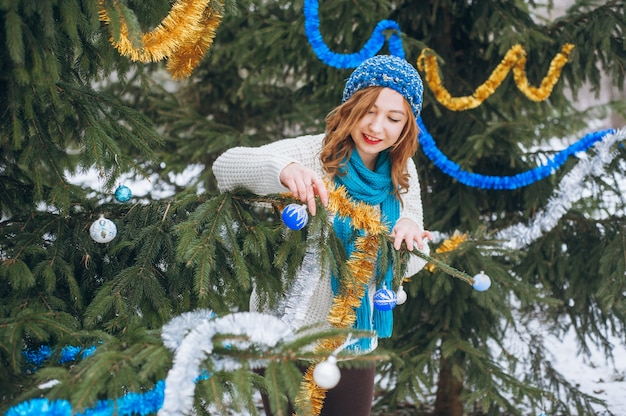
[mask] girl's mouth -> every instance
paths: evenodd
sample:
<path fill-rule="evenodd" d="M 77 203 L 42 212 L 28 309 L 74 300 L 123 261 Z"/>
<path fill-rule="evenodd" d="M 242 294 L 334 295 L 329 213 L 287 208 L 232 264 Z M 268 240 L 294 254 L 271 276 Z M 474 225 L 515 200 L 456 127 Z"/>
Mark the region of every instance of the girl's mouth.
<path fill-rule="evenodd" d="M 365 143 L 372 145 L 373 145 L 377 144 L 381 142 L 381 140 L 368 136 L 365 134 L 362 135 L 362 136 Z"/>

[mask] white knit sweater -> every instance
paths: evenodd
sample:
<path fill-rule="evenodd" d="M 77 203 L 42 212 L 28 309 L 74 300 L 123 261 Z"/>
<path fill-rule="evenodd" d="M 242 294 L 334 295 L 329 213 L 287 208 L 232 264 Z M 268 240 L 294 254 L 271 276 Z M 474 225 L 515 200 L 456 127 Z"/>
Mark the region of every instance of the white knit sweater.
<path fill-rule="evenodd" d="M 258 195 L 289 192 L 279 179 L 280 172 L 291 163 L 296 162 L 315 170 L 322 179 L 325 175 L 319 155 L 321 150 L 324 134 L 320 134 L 277 141 L 260 147 L 237 147 L 229 149 L 218 158 L 213 165 L 213 172 L 217 180 L 219 190 L 223 192 L 243 187 Z M 258 300 L 254 293 L 251 299 L 251 310 L 271 313 L 282 318 L 292 329 L 297 330 L 305 326 L 314 325 L 328 326 L 326 319 L 332 305 L 333 296 L 328 269 L 319 263 L 318 253 L 310 250 L 305 256 L 296 281 L 276 310 L 270 311 L 258 304 Z M 402 194 L 403 202 L 399 218 L 409 218 L 423 228 L 423 215 L 419 182 L 415 165 L 411 158 L 407 163 L 407 170 L 410 176 L 408 193 Z M 415 274 L 425 265 L 424 261 L 416 256 L 412 256 L 407 268 L 407 277 Z M 369 293 L 371 302 L 375 290 L 373 280 Z M 424 252 L 429 252 L 426 244 Z"/>

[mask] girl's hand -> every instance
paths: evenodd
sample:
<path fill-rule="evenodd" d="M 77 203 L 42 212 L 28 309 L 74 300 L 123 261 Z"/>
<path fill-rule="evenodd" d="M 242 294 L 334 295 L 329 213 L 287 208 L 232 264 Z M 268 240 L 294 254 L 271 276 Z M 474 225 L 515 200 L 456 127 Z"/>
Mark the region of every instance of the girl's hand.
<path fill-rule="evenodd" d="M 406 246 L 409 251 L 414 251 L 414 246 L 415 244 L 420 251 L 424 248 L 424 240 L 433 238 L 431 232 L 422 230 L 413 220 L 406 218 L 401 218 L 396 223 L 391 232 L 391 237 L 394 238 L 394 247 L 397 251 L 401 248 L 402 242 L 406 242 Z"/>
<path fill-rule="evenodd" d="M 294 197 L 299 198 L 302 202 L 307 204 L 311 216 L 316 214 L 316 208 L 315 195 L 319 196 L 323 205 L 328 206 L 328 192 L 323 181 L 315 171 L 300 164 L 295 162 L 286 166 L 280 173 L 279 178 L 282 184 L 290 190 Z"/>

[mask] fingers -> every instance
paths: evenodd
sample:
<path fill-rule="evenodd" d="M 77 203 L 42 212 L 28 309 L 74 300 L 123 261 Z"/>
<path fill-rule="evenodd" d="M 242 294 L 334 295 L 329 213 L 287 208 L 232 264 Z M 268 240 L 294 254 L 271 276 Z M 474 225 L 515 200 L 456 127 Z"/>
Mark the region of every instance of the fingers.
<path fill-rule="evenodd" d="M 291 163 L 281 171 L 280 178 L 281 182 L 289 189 L 294 196 L 307 205 L 309 211 L 312 215 L 316 215 L 316 202 L 315 198 L 317 194 L 324 206 L 328 206 L 328 193 L 324 181 L 319 177 L 315 171 L 298 163 Z"/>
<path fill-rule="evenodd" d="M 403 231 L 403 228 L 395 227 L 392 231 L 391 236 L 394 240 L 394 248 L 399 251 L 402 247 L 402 243 L 405 242 L 408 250 L 413 251 L 413 240 L 407 232 Z"/>
<path fill-rule="evenodd" d="M 327 206 L 328 204 L 328 191 L 325 184 L 323 180 L 317 176 L 315 176 L 312 181 L 312 186 L 315 194 L 319 196 L 323 206 Z"/>
<path fill-rule="evenodd" d="M 410 251 L 413 251 L 416 247 L 419 251 L 424 249 L 424 242 L 429 239 L 432 240 L 432 233 L 428 231 L 423 231 L 417 234 L 409 232 L 403 232 L 399 230 L 394 230 L 391 235 L 394 239 L 394 247 L 396 250 L 400 250 L 403 242 L 406 244 L 406 248 Z"/>
<path fill-rule="evenodd" d="M 397 234 L 393 236 L 394 238 L 394 248 L 400 251 L 403 241 L 406 245 L 407 250 L 413 251 L 416 246 L 421 250 L 423 245 L 421 242 L 417 241 L 413 238 Z"/>
<path fill-rule="evenodd" d="M 316 214 L 315 190 L 313 186 L 310 182 L 306 183 L 304 179 L 299 178 L 295 180 L 290 180 L 284 181 L 284 185 L 289 189 L 294 197 L 298 199 L 302 202 L 306 204 L 312 216 Z"/>
<path fill-rule="evenodd" d="M 316 215 L 316 209 L 315 192 L 313 184 L 309 184 L 305 186 L 305 199 L 300 198 L 304 203 L 305 201 L 307 205 L 310 213 L 314 216 Z"/>
<path fill-rule="evenodd" d="M 407 248 L 412 251 L 414 246 L 416 245 L 418 250 L 420 250 L 420 251 L 424 249 L 424 241 L 428 239 L 432 239 L 432 234 L 428 231 L 422 231 L 420 234 L 411 239 L 411 244 L 407 243 Z"/>
<path fill-rule="evenodd" d="M 313 184 L 307 181 L 311 179 L 305 179 L 299 178 L 290 189 L 293 195 L 301 201 L 306 204 L 311 215 L 316 215 L 316 203 L 315 198 L 316 192 L 315 188 Z"/>
<path fill-rule="evenodd" d="M 394 247 L 396 250 L 400 250 L 402 246 L 402 243 L 404 240 L 405 239 L 396 234 L 394 237 Z M 412 251 L 412 248 L 408 249 L 410 250 Z M 408 248 L 408 244 L 407 243 L 407 248 Z"/>

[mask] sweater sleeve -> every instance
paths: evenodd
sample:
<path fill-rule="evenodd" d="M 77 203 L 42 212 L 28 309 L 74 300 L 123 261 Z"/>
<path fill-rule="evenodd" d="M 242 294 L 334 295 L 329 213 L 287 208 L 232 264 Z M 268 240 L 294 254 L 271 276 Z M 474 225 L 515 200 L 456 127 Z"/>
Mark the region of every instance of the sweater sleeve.
<path fill-rule="evenodd" d="M 409 184 L 408 191 L 404 194 L 401 195 L 403 202 L 399 218 L 407 218 L 412 220 L 418 224 L 423 230 L 423 210 L 421 196 L 421 189 L 416 167 L 413 160 L 409 159 L 407 162 L 407 170 L 409 174 Z"/>
<path fill-rule="evenodd" d="M 217 180 L 218 188 L 221 192 L 232 190 L 238 187 L 243 187 L 250 191 L 259 195 L 285 192 L 289 190 L 280 182 L 279 175 L 282 170 L 291 163 L 296 162 L 313 169 L 323 176 L 322 167 L 319 155 L 324 134 L 310 136 L 303 136 L 295 138 L 281 140 L 258 147 L 237 147 L 229 149 L 217 158 L 212 167 L 213 172 Z"/>
<path fill-rule="evenodd" d="M 424 231 L 423 216 L 423 210 L 421 196 L 421 189 L 416 167 L 413 159 L 409 159 L 407 163 L 407 168 L 409 175 L 409 187 L 408 192 L 402 195 L 403 203 L 400 214 L 400 218 L 407 218 L 412 220 L 417 223 L 420 228 Z M 425 266 L 426 261 L 415 255 L 411 255 L 408 262 L 405 277 L 409 277 L 420 271 Z M 430 250 L 427 242 L 425 242 L 424 247 L 421 251 L 429 255 Z"/>

